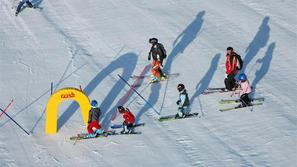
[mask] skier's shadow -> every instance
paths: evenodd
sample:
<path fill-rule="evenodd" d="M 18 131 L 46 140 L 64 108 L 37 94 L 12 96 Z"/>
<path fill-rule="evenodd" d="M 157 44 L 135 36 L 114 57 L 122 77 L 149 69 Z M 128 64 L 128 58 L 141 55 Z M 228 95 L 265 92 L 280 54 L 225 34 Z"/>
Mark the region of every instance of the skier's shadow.
<path fill-rule="evenodd" d="M 267 16 L 263 19 L 261 26 L 260 26 L 258 31 L 254 38 L 245 51 L 246 53 L 246 54 L 243 61 L 244 61 L 243 69 L 240 71 L 245 72 L 247 66 L 255 56 L 256 56 L 260 49 L 265 47 L 267 43 L 269 38 L 270 28 L 268 25 L 268 23 L 270 18 L 271 17 Z"/>
<path fill-rule="evenodd" d="M 267 73 L 269 69 L 273 54 L 273 52 L 275 48 L 276 45 L 275 42 L 274 42 L 269 45 L 264 57 L 261 59 L 259 59 L 255 62 L 262 64 L 259 70 L 258 69 L 255 73 L 256 76 L 252 83 L 252 86 L 255 91 L 257 85 L 260 81 Z"/>
<path fill-rule="evenodd" d="M 150 103 L 151 104 L 153 105 L 157 103 L 160 91 L 159 93 L 159 91 L 161 88 L 161 83 L 155 83 L 151 85 L 151 92 L 149 97 L 148 100 Z M 150 105 L 146 103 L 137 114 L 135 120 L 136 123 L 138 123 L 141 117 L 145 112 L 151 108 L 151 106 Z"/>
<path fill-rule="evenodd" d="M 205 16 L 205 11 L 202 11 L 197 14 L 195 19 L 190 23 L 184 31 L 180 34 L 178 36 L 174 41 L 173 44 L 174 48 L 173 49 L 169 55 L 166 61 L 164 68 L 165 71 L 170 72 L 172 65 L 173 62 L 176 57 L 179 53 L 183 53 L 190 43 L 192 43 L 197 36 L 199 31 L 200 31 L 204 20 L 203 19 L 204 14 Z"/>
<path fill-rule="evenodd" d="M 108 111 L 104 117 L 104 118 L 101 122 L 101 124 L 104 129 L 108 129 L 109 125 L 113 118 L 116 113 L 114 112 L 118 112 L 117 109 L 118 106 L 121 105 L 121 104 L 126 97 L 126 93 L 117 103 L 115 106 Z M 123 74 L 122 76 L 127 82 L 129 78 L 130 78 L 131 74 L 125 75 L 127 74 Z M 141 85 L 144 81 L 142 78 L 141 80 L 137 83 Z M 128 100 L 131 96 L 132 97 L 134 92 L 132 90 L 132 92 L 128 98 Z M 123 84 L 125 85 L 123 87 L 127 86 L 121 79 L 120 82 Z M 148 71 L 147 69 L 144 73 L 144 76 Z M 121 89 L 123 89 L 122 87 Z M 130 90 L 130 87 L 129 88 Z"/>
<path fill-rule="evenodd" d="M 32 3 L 34 7 L 39 8 L 40 8 L 40 6 L 43 1 L 44 0 L 32 0 L 31 3 Z"/>
<path fill-rule="evenodd" d="M 205 15 L 205 11 L 203 10 L 197 14 L 195 19 L 190 23 L 184 31 L 180 34 L 178 36 L 173 43 L 174 47 L 170 54 L 168 56 L 165 64 L 163 70 L 167 72 L 169 74 L 174 60 L 179 53 L 183 53 L 190 43 L 192 43 L 195 38 L 197 37 L 198 33 L 201 29 L 203 22 L 203 16 Z M 159 98 L 160 93 L 161 85 L 160 83 L 156 83 L 151 85 L 151 92 L 149 97 L 148 100 L 153 107 L 157 102 Z M 140 111 L 136 116 L 136 121 L 137 123 L 140 119 L 140 118 L 147 110 L 151 108 L 150 105 L 146 104 Z M 165 90 L 166 92 L 167 88 L 168 84 L 167 83 Z"/>
<path fill-rule="evenodd" d="M 208 70 L 204 76 L 199 82 L 196 86 L 196 91 L 193 96 L 192 96 L 190 100 L 190 104 L 192 105 L 194 100 L 206 89 L 207 89 L 213 77 L 215 72 L 217 69 L 219 61 L 221 54 L 219 54 L 219 53 L 215 55 L 212 60 L 210 66 Z"/>
<path fill-rule="evenodd" d="M 114 71 L 119 69 L 123 69 L 122 77 L 123 76 L 130 76 L 134 70 L 136 66 L 137 59 L 137 55 L 134 53 L 126 53 L 120 57 L 116 60 L 110 63 L 108 66 L 98 73 L 84 89 L 83 92 L 88 96 L 92 93 L 97 86 L 109 75 Z M 104 120 L 108 119 L 106 117 L 111 118 L 113 115 L 115 110 L 110 110 L 112 111 L 108 112 L 107 111 L 110 107 L 118 95 L 123 89 L 125 85 L 122 81 L 118 80 L 116 84 L 111 88 L 111 90 L 101 104 L 100 108 L 103 114 L 109 113 L 105 116 Z M 76 102 L 73 102 L 58 119 L 58 130 L 69 120 L 74 113 L 74 112 L 78 110 L 79 106 Z M 126 66 L 127 62 L 129 62 L 129 66 Z"/>
<path fill-rule="evenodd" d="M 40 4 L 44 1 L 42 0 L 32 0 L 34 1 L 30 1 L 35 9 L 40 9 L 40 10 L 44 8 L 39 6 L 41 5 Z M 28 8 L 27 4 L 25 3 L 24 3 L 21 8 L 19 12 L 20 13 L 27 8 Z M 16 9 L 19 5 L 19 2 L 16 7 Z"/>

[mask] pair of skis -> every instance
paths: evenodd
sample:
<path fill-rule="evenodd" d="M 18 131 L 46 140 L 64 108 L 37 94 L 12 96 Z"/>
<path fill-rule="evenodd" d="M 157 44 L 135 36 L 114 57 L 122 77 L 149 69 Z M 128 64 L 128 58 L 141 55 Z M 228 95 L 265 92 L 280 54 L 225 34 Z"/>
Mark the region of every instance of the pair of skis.
<path fill-rule="evenodd" d="M 178 77 L 180 74 L 181 73 L 170 73 L 172 74 L 167 74 L 166 77 L 162 78 L 164 79 L 154 81 L 150 80 L 149 83 L 149 84 L 158 83 L 165 81 L 169 79 L 173 79 Z M 141 76 L 137 75 L 133 75 L 129 77 L 132 78 L 139 78 L 141 79 L 150 78 L 153 76 L 149 75 L 145 75 Z M 142 85 L 140 84 L 136 84 L 135 87 L 139 87 Z"/>
<path fill-rule="evenodd" d="M 135 124 L 131 127 L 133 128 L 141 126 L 144 126 L 146 124 L 144 123 L 139 123 Z M 112 125 L 111 128 L 114 129 L 123 128 L 123 125 Z"/>
<path fill-rule="evenodd" d="M 81 140 L 89 139 L 100 138 L 105 138 L 109 136 L 122 135 L 132 135 L 141 134 L 141 132 L 137 132 L 133 131 L 128 133 L 119 133 L 114 130 L 110 130 L 108 131 L 107 131 L 102 134 L 92 137 L 88 137 L 88 134 L 86 133 L 79 134 L 75 136 L 70 137 L 70 140 L 76 140 L 74 141 Z"/>
<path fill-rule="evenodd" d="M 264 100 L 264 98 L 262 97 L 258 98 L 255 98 L 251 99 L 251 104 L 249 105 L 243 106 L 240 104 L 238 103 L 241 103 L 240 99 L 232 100 L 222 100 L 218 103 L 223 104 L 238 104 L 240 105 L 230 107 L 224 108 L 219 109 L 221 112 L 233 110 L 242 108 L 251 107 L 259 105 L 260 105 L 264 104 L 262 103 Z"/>
<path fill-rule="evenodd" d="M 225 89 L 227 88 L 221 87 L 217 87 L 219 88 L 208 88 L 205 90 L 204 91 L 202 94 L 205 95 L 217 93 L 223 93 L 232 92 L 232 91 Z"/>
<path fill-rule="evenodd" d="M 161 122 L 174 120 L 183 119 L 196 117 L 200 114 L 196 113 L 191 113 L 183 117 L 176 117 L 176 115 L 172 115 L 160 117 L 158 120 Z"/>

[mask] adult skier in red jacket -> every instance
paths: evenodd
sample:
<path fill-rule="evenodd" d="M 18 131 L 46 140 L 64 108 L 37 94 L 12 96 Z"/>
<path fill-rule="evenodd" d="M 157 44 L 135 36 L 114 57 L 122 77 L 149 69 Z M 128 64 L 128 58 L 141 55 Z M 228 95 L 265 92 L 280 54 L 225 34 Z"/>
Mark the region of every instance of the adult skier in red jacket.
<path fill-rule="evenodd" d="M 226 76 L 224 81 L 225 85 L 225 88 L 228 90 L 233 90 L 236 86 L 236 82 L 235 77 L 240 69 L 242 68 L 242 65 L 243 63 L 240 56 L 236 53 L 234 52 L 232 47 L 228 47 L 227 49 L 226 60 L 226 65 L 225 63 L 226 71 Z"/>

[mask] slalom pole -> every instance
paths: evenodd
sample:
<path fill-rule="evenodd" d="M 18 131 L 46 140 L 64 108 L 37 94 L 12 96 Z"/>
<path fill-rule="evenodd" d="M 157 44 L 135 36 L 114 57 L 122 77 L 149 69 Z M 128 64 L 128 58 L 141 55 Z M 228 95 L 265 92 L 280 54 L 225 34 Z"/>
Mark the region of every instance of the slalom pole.
<path fill-rule="evenodd" d="M 28 135 L 31 135 L 20 125 L 10 116 L 3 110 L 0 108 L 0 109 L 2 112 L 3 113 L 8 117 L 17 125 Z"/>
<path fill-rule="evenodd" d="M 145 66 L 140 75 L 140 76 L 138 76 L 132 85 L 133 86 L 129 85 L 130 87 L 130 89 L 123 100 L 120 105 L 123 106 L 126 102 L 130 96 L 132 92 L 135 87 L 136 83 L 137 84 L 141 77 L 142 76 L 143 76 L 146 70 L 149 66 L 149 64 Z M 113 118 L 112 119 L 113 122 L 117 116 L 118 111 L 117 110 Z"/>
<path fill-rule="evenodd" d="M 139 94 L 139 98 L 140 97 L 155 111 L 159 116 L 160 114 L 153 106 L 153 105 L 148 102 L 140 93 L 127 82 L 123 77 L 118 74 L 119 78 L 123 80 L 138 96 Z"/>
<path fill-rule="evenodd" d="M 51 82 L 51 96 L 53 93 L 53 82 Z"/>
<path fill-rule="evenodd" d="M 4 112 L 6 112 L 13 102 L 13 98 L 3 111 L 0 115 L 0 118 L 2 116 Z"/>

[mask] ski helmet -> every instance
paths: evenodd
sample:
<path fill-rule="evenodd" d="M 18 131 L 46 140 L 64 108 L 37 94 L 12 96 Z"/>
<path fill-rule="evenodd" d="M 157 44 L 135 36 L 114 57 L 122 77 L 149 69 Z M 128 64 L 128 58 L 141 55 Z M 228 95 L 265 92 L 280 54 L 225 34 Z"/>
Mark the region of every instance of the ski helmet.
<path fill-rule="evenodd" d="M 179 92 L 183 91 L 185 88 L 184 84 L 180 83 L 179 85 L 178 83 L 177 89 Z"/>
<path fill-rule="evenodd" d="M 238 78 L 239 78 L 240 81 L 244 81 L 247 80 L 247 76 L 243 73 L 241 74 L 240 74 Z"/>
<path fill-rule="evenodd" d="M 232 52 L 233 48 L 229 46 L 229 48 L 228 46 L 226 50 L 228 50 L 226 51 L 231 50 Z"/>
<path fill-rule="evenodd" d="M 92 100 L 91 103 L 92 108 L 93 107 L 97 107 L 98 103 L 96 100 Z"/>
<path fill-rule="evenodd" d="M 158 43 L 158 39 L 156 38 L 150 38 L 149 41 L 149 43 L 154 44 Z"/>
<path fill-rule="evenodd" d="M 121 114 L 124 110 L 125 112 L 125 108 L 122 106 L 118 106 L 118 110 Z"/>

